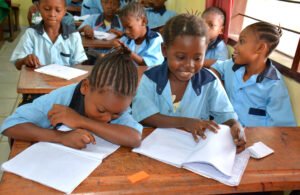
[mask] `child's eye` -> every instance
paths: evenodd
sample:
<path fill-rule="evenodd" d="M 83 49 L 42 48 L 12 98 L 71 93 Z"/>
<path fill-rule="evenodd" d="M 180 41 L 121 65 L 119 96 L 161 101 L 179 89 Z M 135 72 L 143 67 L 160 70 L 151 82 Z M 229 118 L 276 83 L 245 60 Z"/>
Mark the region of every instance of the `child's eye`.
<path fill-rule="evenodd" d="M 101 113 L 105 113 L 107 111 L 99 109 L 98 108 L 98 112 Z"/>
<path fill-rule="evenodd" d="M 239 42 L 241 44 L 243 44 L 245 41 L 242 39 L 240 39 Z"/>
<path fill-rule="evenodd" d="M 201 61 L 202 59 L 202 57 L 200 55 L 199 57 L 195 57 L 194 60 L 197 61 Z"/>
<path fill-rule="evenodd" d="M 177 56 L 175 57 L 179 60 L 184 60 L 185 57 L 183 56 Z"/>

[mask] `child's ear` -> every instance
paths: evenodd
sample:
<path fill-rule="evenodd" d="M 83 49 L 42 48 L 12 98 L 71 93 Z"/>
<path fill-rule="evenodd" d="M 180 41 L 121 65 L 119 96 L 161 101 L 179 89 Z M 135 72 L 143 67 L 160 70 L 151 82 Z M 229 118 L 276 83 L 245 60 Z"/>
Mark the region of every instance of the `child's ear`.
<path fill-rule="evenodd" d="M 167 46 L 163 43 L 162 42 L 161 47 L 162 53 L 164 57 L 167 57 Z"/>
<path fill-rule="evenodd" d="M 84 79 L 82 82 L 80 89 L 80 91 L 82 95 L 86 95 L 89 91 L 90 89 L 90 85 L 88 79 Z"/>
<path fill-rule="evenodd" d="M 142 19 L 142 26 L 147 26 L 148 21 L 146 17 L 144 16 L 140 19 Z"/>
<path fill-rule="evenodd" d="M 264 54 L 268 53 L 268 49 L 269 49 L 267 44 L 265 42 L 261 41 L 257 44 L 257 53 L 260 54 Z"/>

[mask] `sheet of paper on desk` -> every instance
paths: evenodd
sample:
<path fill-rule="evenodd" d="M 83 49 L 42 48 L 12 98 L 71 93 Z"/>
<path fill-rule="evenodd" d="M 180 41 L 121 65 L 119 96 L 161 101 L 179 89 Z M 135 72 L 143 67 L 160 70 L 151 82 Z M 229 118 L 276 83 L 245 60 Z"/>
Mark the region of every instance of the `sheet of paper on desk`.
<path fill-rule="evenodd" d="M 54 64 L 49 64 L 51 65 L 46 65 L 36 69 L 34 71 L 52 76 L 58 77 L 61 78 L 68 80 L 70 80 L 77 77 L 85 74 L 89 72 L 88 71 L 82 70 L 79 69 L 66 66 Z"/>
<path fill-rule="evenodd" d="M 96 39 L 105 40 L 112 40 L 116 38 L 117 36 L 117 35 L 113 33 L 109 33 L 100 31 L 94 31 L 94 36 Z"/>
<path fill-rule="evenodd" d="M 26 178 L 69 194 L 98 166 L 99 166 L 104 158 L 117 150 L 119 146 L 106 141 L 98 137 L 96 139 L 97 144 L 95 145 L 90 144 L 84 150 L 77 150 L 58 144 L 43 142 L 36 143 L 25 150 L 12 159 L 2 164 L 2 169 L 5 171 L 11 172 Z"/>
<path fill-rule="evenodd" d="M 140 147 L 132 150 L 133 151 L 171 165 L 178 167 L 182 167 L 189 170 L 206 177 L 212 178 L 227 185 L 235 186 L 238 185 L 243 174 L 249 158 L 249 154 L 241 155 L 242 156 L 236 155 L 236 147 L 233 142 L 229 127 L 220 124 L 221 128 L 217 134 L 207 130 L 205 133 L 207 138 L 204 140 L 200 139 L 199 143 L 195 143 L 190 133 L 180 130 L 172 128 L 166 129 L 157 129 L 144 139 Z"/>
<path fill-rule="evenodd" d="M 77 21 L 83 21 L 89 17 L 91 15 L 87 14 L 89 15 L 79 16 L 73 16 L 74 20 Z"/>

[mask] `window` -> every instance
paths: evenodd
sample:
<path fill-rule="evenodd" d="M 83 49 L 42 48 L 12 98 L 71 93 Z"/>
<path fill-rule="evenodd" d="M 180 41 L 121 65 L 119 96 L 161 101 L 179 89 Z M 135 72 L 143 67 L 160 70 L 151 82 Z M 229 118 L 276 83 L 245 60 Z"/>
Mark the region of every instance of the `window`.
<path fill-rule="evenodd" d="M 229 43 L 234 44 L 235 41 L 237 41 L 238 36 L 242 29 L 249 25 L 258 21 L 265 21 L 277 25 L 281 26 L 282 30 L 282 36 L 280 42 L 275 51 L 271 54 L 270 58 L 274 61 L 276 66 L 283 74 L 296 80 L 300 83 L 300 24 L 297 20 L 297 18 L 300 18 L 300 0 L 287 1 L 287 0 L 240 0 L 234 2 L 233 14 L 231 19 L 231 23 L 229 31 L 229 36 L 230 40 Z"/>

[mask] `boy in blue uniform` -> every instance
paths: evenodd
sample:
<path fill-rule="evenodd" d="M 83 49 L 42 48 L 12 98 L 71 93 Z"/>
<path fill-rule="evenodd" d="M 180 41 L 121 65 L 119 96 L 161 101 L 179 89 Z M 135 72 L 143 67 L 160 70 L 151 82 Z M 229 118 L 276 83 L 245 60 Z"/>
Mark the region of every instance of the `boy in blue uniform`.
<path fill-rule="evenodd" d="M 229 58 L 229 53 L 227 47 L 227 46 L 223 40 L 220 35 L 223 34 L 224 29 L 225 25 L 225 13 L 220 8 L 216 7 L 209 7 L 202 13 L 202 17 L 203 19 L 206 23 L 208 27 L 209 44 L 205 55 L 205 64 L 211 65 L 211 64 L 215 63 L 216 60 L 225 60 Z"/>
<path fill-rule="evenodd" d="M 38 98 L 32 103 L 27 104 L 20 107 L 10 116 L 5 120 L 1 128 L 1 133 L 11 138 L 20 140 L 33 141 L 42 141 L 60 143 L 67 146 L 80 149 L 85 148 L 87 144 L 94 142 L 94 134 L 113 143 L 130 147 L 136 147 L 140 145 L 141 139 L 142 126 L 132 118 L 128 111 L 129 106 L 135 93 L 138 82 L 137 70 L 129 55 L 122 50 L 120 50 L 106 55 L 99 64 L 96 64 L 88 78 L 77 84 L 74 84 L 60 88 Z M 67 132 L 58 131 L 54 129 L 60 124 L 64 124 L 74 130 Z"/>
<path fill-rule="evenodd" d="M 80 35 L 73 27 L 61 22 L 66 12 L 66 2 L 63 0 L 40 0 L 38 6 L 39 6 L 39 10 L 43 19 L 42 22 L 37 25 L 26 30 L 14 51 L 11 58 L 11 62 L 15 64 L 16 68 L 20 70 L 22 65 L 36 68 L 42 65 L 55 64 L 70 66 L 81 63 L 87 59 L 82 43 Z"/>
<path fill-rule="evenodd" d="M 78 28 L 80 32 L 84 32 L 85 36 L 88 38 L 94 38 L 94 31 L 111 32 L 117 35 L 117 36 L 121 36 L 123 34 L 123 30 L 121 22 L 119 18 L 116 14 L 116 13 L 120 6 L 120 1 L 118 0 L 102 0 L 101 2 L 103 9 L 103 13 L 99 14 L 94 14 L 90 16 L 86 19 L 84 21 L 80 26 L 79 28 Z"/>
<path fill-rule="evenodd" d="M 287 89 L 279 71 L 273 66 L 271 61 L 268 58 L 269 54 L 275 49 L 279 42 L 281 34 L 281 30 L 270 24 L 265 22 L 259 22 L 248 26 L 241 33 L 238 42 L 234 48 L 233 60 L 219 61 L 212 66 L 212 68 L 220 77 L 224 82 L 227 93 L 232 103 L 242 125 L 247 126 L 296 126 L 295 120 L 292 109 Z"/>
<path fill-rule="evenodd" d="M 149 126 L 165 128 L 180 128 L 191 132 L 197 142 L 199 136 L 205 139 L 204 129 L 208 128 L 212 131 L 217 132 L 218 127 L 217 123 L 223 123 L 229 125 L 231 128 L 235 142 L 238 147 L 238 152 L 243 150 L 245 143 L 243 139 L 238 137 L 238 132 L 243 129 L 237 121 L 237 117 L 221 83 L 209 70 L 202 68 L 207 42 L 207 34 L 204 22 L 199 18 L 193 15 L 183 14 L 174 17 L 168 21 L 164 29 L 164 38 L 163 53 L 167 60 L 161 65 L 152 68 L 145 72 L 140 82 L 136 96 L 133 101 L 132 112 L 135 119 L 145 125 Z M 215 123 L 209 119 L 214 116 Z"/>
<path fill-rule="evenodd" d="M 151 31 L 147 26 L 147 19 L 145 11 L 142 5 L 138 3 L 130 3 L 120 10 L 119 16 L 120 16 L 125 33 L 125 36 L 122 37 L 118 43 L 125 47 L 127 47 L 130 52 L 131 50 L 131 56 L 137 65 L 141 65 L 152 66 L 160 64 L 163 62 L 164 58 L 161 51 L 161 45 L 163 41 L 161 35 L 157 32 Z"/>
<path fill-rule="evenodd" d="M 146 9 L 146 12 L 148 20 L 148 25 L 150 29 L 156 29 L 158 30 L 164 26 L 169 19 L 176 15 L 176 12 L 172 11 L 166 9 L 165 4 L 166 0 L 151 0 L 147 3 L 149 3 L 149 7 L 150 8 Z"/>

